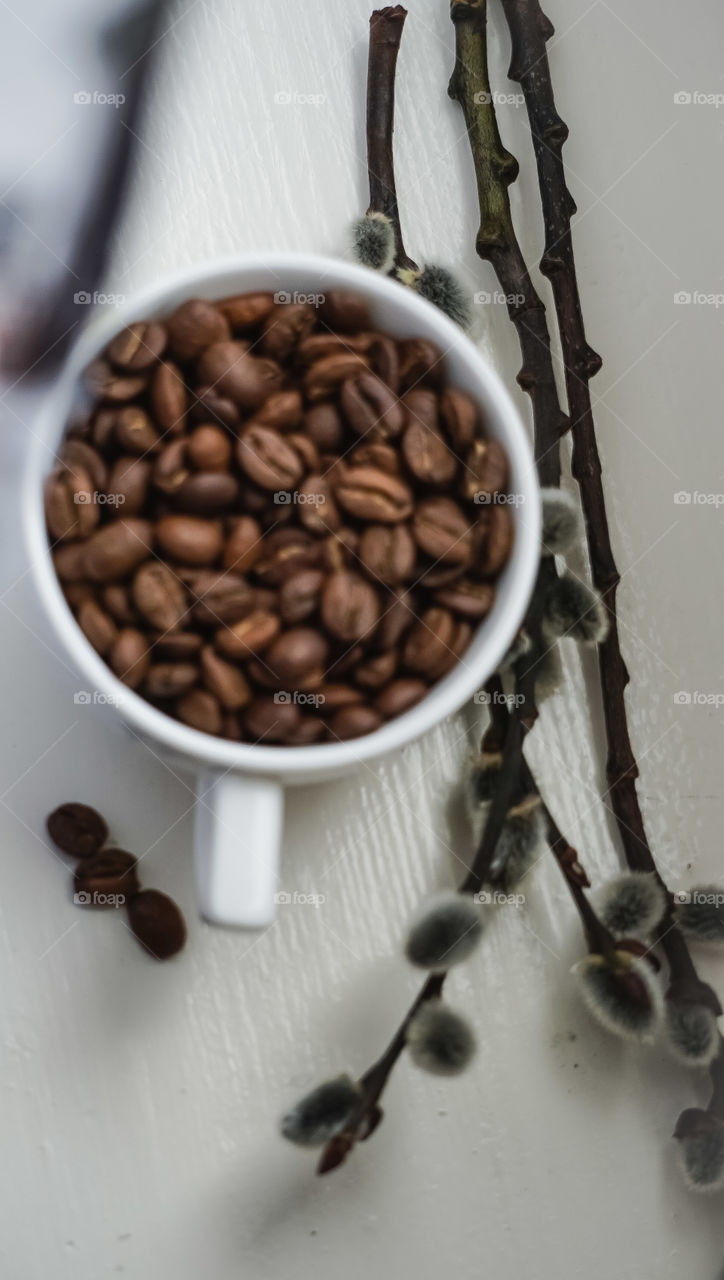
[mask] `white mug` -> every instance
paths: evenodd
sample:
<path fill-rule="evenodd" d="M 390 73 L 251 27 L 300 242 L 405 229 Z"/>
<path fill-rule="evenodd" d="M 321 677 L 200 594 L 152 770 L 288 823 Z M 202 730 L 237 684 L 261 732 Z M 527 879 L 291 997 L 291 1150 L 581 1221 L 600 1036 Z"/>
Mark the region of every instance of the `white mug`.
<path fill-rule="evenodd" d="M 534 582 L 539 558 L 540 504 L 535 470 L 522 422 L 499 377 L 460 329 L 432 305 L 395 281 L 344 261 L 301 253 L 252 254 L 185 267 L 118 308 L 94 318 L 78 341 L 41 414 L 27 470 L 24 508 L 31 566 L 50 625 L 89 689 L 94 689 L 156 753 L 198 774 L 194 843 L 198 897 L 201 914 L 215 924 L 258 928 L 273 920 L 284 802 L 284 787 L 336 778 L 413 740 L 463 705 L 496 668 L 520 625 Z M 169 717 L 126 688 L 86 640 L 65 601 L 50 558 L 43 508 L 43 483 L 79 393 L 79 376 L 117 331 L 134 320 L 162 317 L 190 296 L 217 299 L 231 294 L 261 290 L 313 296 L 337 288 L 354 290 L 368 298 L 373 324 L 396 337 L 424 337 L 432 340 L 445 352 L 445 380 L 469 392 L 480 406 L 487 433 L 501 441 L 509 455 L 515 532 L 512 554 L 499 581 L 494 606 L 476 630 L 463 658 L 411 709 L 364 737 L 332 744 L 291 747 L 236 743 L 202 733 Z"/>

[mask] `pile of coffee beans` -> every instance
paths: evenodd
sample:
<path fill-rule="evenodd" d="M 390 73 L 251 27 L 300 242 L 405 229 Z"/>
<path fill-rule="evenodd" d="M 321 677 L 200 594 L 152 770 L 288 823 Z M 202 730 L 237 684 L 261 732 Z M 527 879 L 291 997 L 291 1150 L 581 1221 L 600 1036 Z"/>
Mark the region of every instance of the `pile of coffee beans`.
<path fill-rule="evenodd" d="M 73 883 L 75 901 L 78 905 L 102 908 L 125 908 L 131 930 L 148 953 L 158 960 L 167 959 L 181 950 L 186 942 L 186 925 L 178 906 L 166 895 L 156 890 L 142 890 L 138 877 L 138 862 L 134 855 L 122 849 L 105 846 L 109 834 L 106 820 L 93 808 L 81 802 L 68 802 L 61 805 L 48 816 L 46 824 L 50 838 L 61 851 L 77 860 Z"/>
<path fill-rule="evenodd" d="M 427 338 L 394 339 L 371 326 L 366 300 L 355 294 L 335 292 L 311 297 L 249 293 L 214 302 L 188 300 L 164 319 L 136 323 L 119 333 L 87 373 L 92 407 L 71 425 L 46 489 L 46 516 L 56 570 L 80 628 L 122 681 L 160 709 L 201 731 L 239 741 L 297 745 L 357 738 L 412 707 L 464 654 L 475 626 L 489 611 L 513 541 L 508 462 L 500 443 L 488 437 L 472 397 L 445 384 L 443 352 Z"/>

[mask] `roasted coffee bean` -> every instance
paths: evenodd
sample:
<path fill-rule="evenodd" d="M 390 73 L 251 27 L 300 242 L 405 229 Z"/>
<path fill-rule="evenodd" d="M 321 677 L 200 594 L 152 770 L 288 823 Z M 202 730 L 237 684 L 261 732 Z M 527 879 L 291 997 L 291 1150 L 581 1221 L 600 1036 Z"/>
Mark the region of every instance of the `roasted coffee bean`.
<path fill-rule="evenodd" d="M 135 626 L 138 621 L 138 614 L 132 602 L 128 588 L 120 583 L 113 583 L 101 588 L 100 598 L 104 608 L 110 613 L 114 620 L 122 626 Z"/>
<path fill-rule="evenodd" d="M 254 610 L 238 622 L 230 626 L 221 628 L 215 635 L 215 644 L 218 651 L 233 660 L 241 661 L 262 652 L 274 641 L 280 630 L 280 622 L 279 617 L 263 610 Z"/>
<path fill-rule="evenodd" d="M 345 333 L 368 329 L 370 321 L 369 303 L 359 294 L 350 290 L 337 289 L 326 292 L 319 308 L 320 319 L 323 325 L 334 331 Z"/>
<path fill-rule="evenodd" d="M 190 662 L 199 654 L 203 645 L 202 636 L 195 632 L 183 631 L 170 632 L 150 636 L 152 645 L 154 661 L 159 660 L 173 662 Z"/>
<path fill-rule="evenodd" d="M 448 610 L 436 606 L 426 610 L 418 621 L 413 625 L 403 647 L 403 663 L 409 671 L 434 679 L 444 669 L 450 655 L 455 633 L 455 624 L 452 616 Z"/>
<path fill-rule="evenodd" d="M 239 573 L 230 571 L 218 573 L 212 570 L 195 572 L 187 582 L 189 594 L 193 602 L 192 616 L 195 623 L 203 627 L 233 624 L 249 614 L 258 604 L 258 594 Z"/>
<path fill-rule="evenodd" d="M 187 597 L 184 585 L 168 566 L 155 559 L 142 565 L 137 571 L 134 577 L 132 587 L 133 600 L 139 612 L 152 627 L 163 632 L 170 631 L 178 627 L 187 611 Z"/>
<path fill-rule="evenodd" d="M 300 485 L 297 495 L 299 510 L 298 517 L 304 528 L 310 532 L 323 535 L 336 532 L 340 525 L 340 515 L 333 497 L 332 485 L 329 478 L 319 474 L 307 476 Z"/>
<path fill-rule="evenodd" d="M 181 721 L 191 727 L 201 732 L 216 735 L 220 734 L 223 723 L 221 705 L 217 697 L 207 689 L 194 688 L 180 698 L 176 704 L 176 714 Z"/>
<path fill-rule="evenodd" d="M 211 516 L 221 515 L 231 507 L 238 496 L 239 484 L 235 477 L 227 472 L 218 472 L 204 471 L 187 476 L 175 493 L 175 505 L 182 510 L 193 514 Z"/>
<path fill-rule="evenodd" d="M 172 496 L 178 491 L 189 474 L 189 470 L 186 459 L 187 443 L 183 437 L 171 441 L 165 445 L 153 465 L 152 478 L 153 485 L 163 493 Z"/>
<path fill-rule="evenodd" d="M 270 359 L 250 354 L 247 342 L 227 341 L 213 344 L 205 349 L 197 364 L 197 374 L 202 383 L 211 385 L 217 393 L 230 399 L 245 412 L 252 412 L 260 407 L 270 394 L 280 389 L 282 374 L 279 365 Z"/>
<path fill-rule="evenodd" d="M 63 804 L 51 813 L 47 819 L 46 826 L 51 839 L 58 848 L 76 858 L 88 858 L 99 850 L 109 835 L 105 820 L 96 810 L 82 803 L 69 802 Z"/>
<path fill-rule="evenodd" d="M 279 594 L 279 608 L 282 620 L 288 626 L 294 626 L 309 617 L 318 607 L 325 574 L 318 570 L 308 569 L 295 574 L 282 584 Z"/>
<path fill-rule="evenodd" d="M 113 365 L 122 372 L 133 373 L 143 372 L 151 368 L 163 354 L 167 343 L 167 331 L 163 324 L 152 321 L 133 323 L 115 337 L 107 348 L 108 357 Z"/>
<path fill-rule="evenodd" d="M 381 712 L 385 719 L 390 719 L 405 712 L 422 699 L 428 691 L 428 687 L 423 680 L 415 679 L 400 679 L 392 682 L 376 696 L 374 704 L 377 710 Z"/>
<path fill-rule="evenodd" d="M 245 515 L 237 518 L 234 522 L 225 544 L 223 556 L 223 563 L 225 568 L 239 572 L 244 573 L 251 569 L 261 553 L 262 532 L 258 522 L 251 517 Z"/>
<path fill-rule="evenodd" d="M 237 710 L 247 705 L 252 696 L 251 689 L 245 677 L 240 669 L 221 658 L 211 645 L 206 645 L 201 652 L 201 667 L 203 680 L 207 688 L 218 700 L 222 707 L 228 710 Z"/>
<path fill-rule="evenodd" d="M 409 471 L 421 483 L 438 487 L 447 487 L 453 482 L 458 468 L 458 462 L 437 428 L 437 399 L 433 392 L 422 388 L 408 393 L 404 401 L 408 416 L 408 424 L 402 439 L 402 452 Z"/>
<path fill-rule="evenodd" d="M 302 420 L 303 403 L 301 393 L 297 390 L 283 390 L 270 395 L 256 411 L 253 422 L 270 427 L 278 431 L 283 432 L 295 431 L 300 425 Z"/>
<path fill-rule="evenodd" d="M 443 561 L 437 561 L 429 563 L 425 557 L 416 567 L 416 582 L 419 587 L 427 591 L 433 591 L 453 585 L 463 577 L 466 571 L 466 566 L 462 564 L 447 563 Z"/>
<path fill-rule="evenodd" d="M 159 364 L 152 379 L 150 395 L 153 413 L 164 434 L 179 434 L 183 431 L 188 403 L 188 395 L 181 372 L 175 364 L 167 361 Z"/>
<path fill-rule="evenodd" d="M 331 717 L 328 723 L 332 738 L 338 740 L 346 740 L 356 738 L 375 731 L 382 723 L 382 715 L 374 708 L 364 704 L 356 704 L 340 708 Z"/>
<path fill-rule="evenodd" d="M 73 470 L 64 468 L 53 473 L 46 482 L 44 499 L 46 520 L 51 538 L 57 541 L 88 537 L 99 522 L 99 509 L 88 473 L 77 465 Z"/>
<path fill-rule="evenodd" d="M 265 319 L 260 347 L 263 354 L 281 363 L 287 362 L 292 356 L 299 341 L 310 334 L 316 323 L 316 313 L 312 306 L 304 303 L 278 302 L 273 307 Z"/>
<path fill-rule="evenodd" d="M 442 393 L 440 399 L 440 415 L 446 433 L 459 456 L 471 447 L 476 437 L 478 420 L 478 410 L 473 400 L 466 392 L 453 388 L 446 388 Z"/>
<path fill-rule="evenodd" d="M 74 610 L 78 609 L 85 601 L 95 599 L 95 589 L 92 583 L 83 581 L 79 581 L 74 583 L 66 583 L 64 586 L 64 594 L 66 600 Z"/>
<path fill-rule="evenodd" d="M 252 481 L 264 489 L 274 491 L 289 491 L 298 483 L 303 473 L 303 464 L 299 455 L 280 434 L 268 427 L 251 425 L 242 432 L 237 445 L 237 456 L 240 466 Z"/>
<path fill-rule="evenodd" d="M 353 449 L 349 455 L 349 461 L 352 466 L 359 466 L 372 467 L 391 475 L 399 475 L 400 471 L 399 454 L 393 446 L 377 441 L 371 441 L 362 444 Z"/>
<path fill-rule="evenodd" d="M 301 715 L 297 727 L 287 732 L 284 742 L 286 746 L 307 746 L 317 742 L 324 732 L 324 723 L 310 715 Z"/>
<path fill-rule="evenodd" d="M 148 414 L 138 406 L 128 406 L 119 410 L 116 416 L 114 432 L 116 441 L 120 448 L 129 453 L 136 454 L 157 453 L 160 447 L 160 439 Z"/>
<path fill-rule="evenodd" d="M 341 472 L 334 480 L 334 494 L 339 505 L 356 518 L 370 522 L 393 523 L 405 520 L 412 514 L 413 506 L 412 492 L 407 484 L 400 478 L 371 467 L 350 467 Z"/>
<path fill-rule="evenodd" d="M 65 467 L 72 472 L 79 468 L 82 474 L 86 474 L 90 477 L 94 490 L 102 493 L 106 490 L 108 475 L 108 468 L 100 452 L 86 441 L 73 438 L 65 440 L 61 446 L 60 455 L 61 460 Z"/>
<path fill-rule="evenodd" d="M 327 671 L 328 680 L 333 683 L 337 683 L 349 674 L 354 673 L 358 665 L 365 655 L 365 649 L 362 645 L 358 644 L 352 646 L 340 644 L 341 652 L 331 661 Z"/>
<path fill-rule="evenodd" d="M 361 536 L 359 548 L 359 559 L 372 578 L 390 586 L 407 581 L 412 577 L 415 565 L 417 551 L 415 542 L 407 524 L 395 525 L 371 525 L 366 528 Z"/>
<path fill-rule="evenodd" d="M 298 705 L 292 701 L 278 701 L 268 696 L 260 696 L 255 698 L 244 711 L 243 716 L 246 731 L 253 742 L 283 742 L 298 729 L 301 721 L 301 713 Z"/>
<path fill-rule="evenodd" d="M 199 677 L 198 667 L 192 662 L 153 662 L 150 666 L 144 680 L 144 690 L 148 696 L 159 699 L 175 698 L 183 695 L 197 684 Z"/>
<path fill-rule="evenodd" d="M 434 597 L 437 603 L 466 618 L 477 620 L 486 616 L 491 610 L 495 596 L 495 588 L 489 583 L 480 583 L 462 577 L 454 584 L 437 590 Z"/>
<path fill-rule="evenodd" d="M 154 527 L 149 521 L 133 517 L 119 519 L 95 531 L 86 544 L 83 562 L 87 576 L 94 582 L 109 583 L 125 577 L 150 556 L 154 537 Z"/>
<path fill-rule="evenodd" d="M 259 690 L 279 692 L 279 682 L 275 673 L 268 668 L 264 658 L 251 658 L 244 665 L 245 673 L 254 686 Z"/>
<path fill-rule="evenodd" d="M 232 456 L 232 446 L 227 431 L 213 423 L 205 423 L 196 427 L 188 437 L 186 448 L 186 456 L 189 462 L 197 471 L 208 472 L 222 472 L 229 468 Z"/>
<path fill-rule="evenodd" d="M 309 689 L 315 687 L 322 682 L 325 664 L 328 656 L 329 648 L 327 641 L 321 633 L 310 628 L 295 627 L 280 635 L 265 652 L 265 663 L 277 677 L 280 689 Z"/>
<path fill-rule="evenodd" d="M 368 349 L 368 358 L 373 372 L 396 396 L 399 392 L 400 380 L 399 357 L 397 346 L 393 339 L 381 334 L 376 334 L 373 338 Z"/>
<path fill-rule="evenodd" d="M 230 339 L 231 333 L 228 321 L 219 309 L 209 302 L 199 299 L 189 299 L 181 304 L 168 318 L 166 322 L 169 339 L 169 347 L 172 358 L 182 362 L 195 359 L 204 348 L 214 343 Z"/>
<path fill-rule="evenodd" d="M 391 680 L 395 672 L 397 664 L 397 653 L 393 650 L 389 650 L 357 665 L 355 672 L 355 681 L 362 688 L 366 690 L 373 690 L 380 689 Z"/>
<path fill-rule="evenodd" d="M 419 504 L 414 513 L 412 524 L 413 534 L 420 548 L 433 559 L 466 565 L 470 562 L 472 546 L 472 535 L 470 526 L 459 506 L 450 499 L 441 497 L 427 499 Z"/>
<path fill-rule="evenodd" d="M 303 429 L 321 451 L 334 451 L 338 449 L 341 443 L 343 435 L 342 419 L 335 405 L 327 401 L 323 401 L 313 406 L 305 413 L 303 421 Z"/>
<path fill-rule="evenodd" d="M 274 299 L 273 294 L 265 292 L 259 292 L 231 296 L 221 300 L 216 304 L 234 331 L 246 332 L 260 326 L 274 307 Z"/>
<path fill-rule="evenodd" d="M 309 402 L 313 404 L 334 395 L 347 379 L 353 379 L 368 370 L 368 361 L 361 355 L 352 351 L 340 351 L 319 359 L 306 370 L 303 382 L 303 390 Z"/>
<path fill-rule="evenodd" d="M 372 632 L 379 618 L 380 606 L 374 587 L 358 574 L 348 570 L 340 570 L 330 575 L 323 589 L 321 605 L 321 614 L 323 622 L 330 635 L 348 643 L 361 640 Z"/>
<path fill-rule="evenodd" d="M 321 563 L 322 568 L 331 571 L 335 571 L 350 566 L 359 559 L 359 551 L 360 537 L 357 531 L 344 526 L 329 534 L 325 541 Z"/>
<path fill-rule="evenodd" d="M 355 336 L 341 335 L 326 331 L 319 333 L 313 333 L 304 339 L 298 344 L 295 355 L 298 362 L 306 366 L 310 365 L 330 355 L 352 352 L 363 355 L 369 343 Z"/>
<path fill-rule="evenodd" d="M 493 495 L 506 492 L 508 485 L 508 466 L 507 455 L 498 441 L 490 439 L 486 441 L 476 440 L 466 456 L 463 483 L 463 495 L 477 503 L 489 503 L 492 499 Z"/>
<path fill-rule="evenodd" d="M 356 378 L 349 379 L 343 383 L 340 397 L 342 409 L 351 428 L 358 435 L 383 440 L 397 437 L 404 428 L 406 417 L 405 409 L 395 394 L 374 374 L 367 372 Z"/>
<path fill-rule="evenodd" d="M 153 889 L 138 892 L 130 898 L 127 909 L 130 928 L 145 950 L 156 959 L 163 960 L 171 957 L 179 952 L 184 947 L 186 939 L 186 926 L 182 915 L 175 902 L 165 894 Z"/>
<path fill-rule="evenodd" d="M 382 614 L 374 638 L 375 648 L 383 651 L 395 647 L 412 624 L 416 620 L 415 603 L 414 597 L 402 586 L 382 594 Z"/>
<path fill-rule="evenodd" d="M 150 665 L 150 653 L 146 639 L 142 632 L 132 627 L 124 627 L 118 634 L 109 655 L 109 663 L 116 676 L 130 688 L 135 689 L 145 679 Z"/>
<path fill-rule="evenodd" d="M 86 895 L 82 900 L 93 906 L 108 907 L 122 905 L 123 901 L 138 892 L 140 888 L 137 871 L 137 858 L 132 854 L 119 848 L 105 848 L 80 862 L 75 871 L 73 884 L 75 895 Z"/>
<path fill-rule="evenodd" d="M 442 353 L 435 343 L 430 340 L 421 338 L 406 339 L 398 343 L 400 388 L 403 393 L 421 385 L 437 387 L 442 379 L 444 371 L 444 362 Z"/>
<path fill-rule="evenodd" d="M 105 360 L 98 360 L 86 370 L 85 380 L 89 393 L 99 400 L 114 404 L 123 404 L 135 398 L 145 389 L 147 382 L 147 373 L 133 374 L 123 374 L 116 372 Z"/>
<path fill-rule="evenodd" d="M 321 554 L 319 542 L 303 530 L 292 528 L 274 529 L 264 538 L 260 554 L 253 567 L 253 574 L 262 585 L 275 587 L 279 586 L 291 576 L 304 569 L 318 567 Z"/>
<path fill-rule="evenodd" d="M 117 409 L 101 409 L 94 417 L 91 432 L 92 444 L 100 451 L 108 450 L 113 441 Z"/>
<path fill-rule="evenodd" d="M 474 536 L 475 549 L 474 560 L 476 572 L 486 577 L 496 576 L 501 573 L 510 555 L 514 539 L 514 524 L 511 510 L 508 505 L 496 503 L 485 508 L 479 517 Z"/>
<path fill-rule="evenodd" d="M 338 709 L 364 701 L 365 696 L 361 689 L 348 684 L 338 683 L 326 683 L 320 687 L 316 694 L 325 715 L 329 715 Z"/>
<path fill-rule="evenodd" d="M 78 610 L 77 619 L 82 631 L 93 647 L 102 655 L 107 655 L 112 648 L 117 638 L 118 632 L 117 626 L 109 614 L 105 612 L 95 600 L 90 599 L 82 602 Z"/>
<path fill-rule="evenodd" d="M 120 458 L 113 464 L 107 484 L 107 496 L 109 504 L 117 508 L 121 508 L 126 517 L 139 515 L 144 507 L 148 493 L 152 469 L 150 459 L 134 456 Z"/>
<path fill-rule="evenodd" d="M 223 545 L 223 535 L 220 523 L 188 515 L 167 515 L 160 519 L 156 527 L 157 542 L 161 551 L 173 559 L 194 565 L 209 565 L 220 555 Z"/>
<path fill-rule="evenodd" d="M 221 395 L 216 388 L 208 386 L 200 386 L 195 391 L 191 406 L 190 415 L 194 422 L 203 423 L 207 421 L 215 422 L 235 432 L 240 422 L 240 414 L 238 406 L 229 397 Z"/>
<path fill-rule="evenodd" d="M 305 470 L 314 473 L 318 471 L 320 466 L 320 453 L 314 442 L 302 433 L 294 431 L 287 433 L 286 438 L 289 445 L 295 450 L 302 460 Z"/>

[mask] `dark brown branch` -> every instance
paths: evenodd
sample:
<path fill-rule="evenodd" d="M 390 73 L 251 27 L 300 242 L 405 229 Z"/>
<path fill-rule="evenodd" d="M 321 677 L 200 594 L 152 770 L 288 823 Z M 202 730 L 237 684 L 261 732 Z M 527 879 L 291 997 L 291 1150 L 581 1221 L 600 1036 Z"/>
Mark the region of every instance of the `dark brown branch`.
<path fill-rule="evenodd" d="M 401 229 L 395 180 L 393 143 L 396 63 L 407 11 L 403 6 L 398 5 L 373 12 L 370 19 L 370 37 L 368 67 L 366 116 L 368 172 L 370 195 L 369 212 L 383 213 L 392 221 L 395 239 L 395 267 L 416 270 L 418 265 L 406 254 Z"/>

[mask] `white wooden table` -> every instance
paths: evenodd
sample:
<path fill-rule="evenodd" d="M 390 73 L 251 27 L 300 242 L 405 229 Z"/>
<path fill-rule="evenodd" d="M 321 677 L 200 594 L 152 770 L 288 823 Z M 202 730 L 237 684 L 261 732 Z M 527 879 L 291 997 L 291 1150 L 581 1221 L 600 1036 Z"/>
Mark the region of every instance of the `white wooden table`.
<path fill-rule="evenodd" d="M 315 1181 L 312 1160 L 276 1137 L 276 1118 L 287 1102 L 332 1071 L 364 1069 L 386 1042 L 417 984 L 397 953 L 402 924 L 421 894 L 454 881 L 470 844 L 457 789 L 481 723 L 464 713 L 381 767 L 289 798 L 282 881 L 289 892 L 324 894 L 323 905 L 282 907 L 277 923 L 259 937 L 213 930 L 194 917 L 190 781 L 175 775 L 101 710 L 73 704 L 78 681 L 55 652 L 30 586 L 17 529 L 22 429 L 12 424 L 0 442 L 3 534 L 3 723 L 1 768 L 3 1193 L 0 1202 L 0 1271 L 7 1280 L 97 1280 L 110 1274 L 152 1280 L 415 1275 L 507 1278 L 673 1280 L 684 1274 L 714 1280 L 724 1259 L 720 1201 L 691 1198 L 681 1184 L 670 1134 L 679 1109 L 706 1099 L 706 1084 L 653 1052 L 632 1052 L 593 1027 L 573 991 L 568 968 L 581 952 L 580 931 L 555 868 L 542 864 L 528 883 L 526 908 L 504 914 L 477 959 L 451 981 L 451 994 L 476 1022 L 482 1046 L 476 1068 L 459 1081 L 438 1084 L 401 1061 L 386 1096 L 386 1122 L 331 1179 Z M 692 296 L 722 293 L 723 110 L 673 95 L 720 92 L 724 22 L 717 0 L 703 0 L 695 12 L 671 0 L 549 1 L 557 32 L 550 55 L 560 108 L 572 129 L 565 155 L 579 212 L 574 234 L 589 336 L 606 361 L 593 387 L 621 587 L 622 637 L 633 680 L 628 699 L 646 817 L 664 870 L 675 886 L 722 876 L 724 707 L 674 701 L 676 691 L 722 693 L 722 511 L 714 501 L 676 504 L 674 494 L 724 492 L 721 413 L 722 318 L 716 305 Z M 345 225 L 366 206 L 363 117 L 368 0 L 182 1 L 165 36 L 128 209 L 119 231 L 108 289 L 126 295 L 182 262 L 264 246 L 345 252 Z M 446 98 L 452 35 L 445 0 L 412 0 L 399 63 L 397 149 L 399 187 L 408 246 L 414 257 L 454 262 L 471 291 L 495 289 L 491 271 L 474 257 L 476 210 L 470 157 L 458 108 Z M 67 871 L 45 846 L 44 814 L 67 798 L 86 798 L 107 814 L 118 842 L 144 856 L 145 879 L 179 899 L 191 923 L 187 950 L 171 965 L 153 965 L 117 919 L 73 908 Z M 530 748 L 556 813 L 596 875 L 618 866 L 612 827 L 597 797 L 603 785 L 599 710 L 593 666 L 566 652 L 567 692 L 547 704 Z M 536 261 L 542 236 L 525 110 L 500 106 L 503 137 L 523 165 L 511 198 L 527 255 Z M 513 387 L 519 353 L 502 304 L 477 307 L 476 337 Z M 490 16 L 495 87 L 507 94 L 507 43 L 497 5 Z M 706 961 L 703 971 L 724 989 L 724 965 Z"/>

